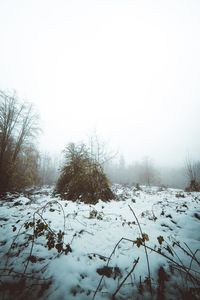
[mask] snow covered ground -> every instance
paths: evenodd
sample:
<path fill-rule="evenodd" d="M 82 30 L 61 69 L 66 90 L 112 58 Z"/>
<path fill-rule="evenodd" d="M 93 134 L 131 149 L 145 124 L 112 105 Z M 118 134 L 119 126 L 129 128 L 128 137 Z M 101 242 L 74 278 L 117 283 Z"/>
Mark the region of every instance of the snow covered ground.
<path fill-rule="evenodd" d="M 18 195 L 10 195 L 5 199 L 0 199 L 0 299 L 38 299 L 58 300 L 82 299 L 188 299 L 199 299 L 200 289 L 199 281 L 200 275 L 199 261 L 200 235 L 200 193 L 186 193 L 180 190 L 168 189 L 163 191 L 156 188 L 145 188 L 141 191 L 137 191 L 132 187 L 124 187 L 114 184 L 113 189 L 119 199 L 107 203 L 100 201 L 95 205 L 87 205 L 79 202 L 63 201 L 56 197 L 51 196 L 52 189 L 44 188 L 36 191 Z M 147 279 L 150 271 L 151 282 Z M 137 218 L 140 225 L 142 234 L 137 222 Z M 149 270 L 147 263 L 147 257 L 149 262 Z M 144 242 L 147 247 L 145 252 Z"/>

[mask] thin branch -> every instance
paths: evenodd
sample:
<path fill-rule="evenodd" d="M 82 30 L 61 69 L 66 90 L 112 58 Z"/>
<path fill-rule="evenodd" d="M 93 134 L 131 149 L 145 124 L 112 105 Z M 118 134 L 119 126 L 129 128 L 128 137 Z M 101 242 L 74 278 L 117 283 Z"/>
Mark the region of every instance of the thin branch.
<path fill-rule="evenodd" d="M 133 272 L 135 268 L 139 261 L 139 257 L 134 261 L 132 269 L 130 271 L 120 284 L 113 295 L 112 294 L 112 299 L 115 300 L 115 297 L 116 295 L 119 291 L 127 279 Z"/>
<path fill-rule="evenodd" d="M 108 266 L 113 254 L 114 254 L 116 249 L 121 242 L 123 240 L 128 241 L 132 243 L 133 243 L 133 240 L 132 240 L 125 238 L 121 238 L 116 244 L 111 253 L 109 257 L 107 262 L 106 267 L 108 267 Z M 99 289 L 101 285 L 102 281 L 104 277 L 104 275 L 102 275 L 98 285 L 94 293 L 92 300 L 94 300 Z"/>
<path fill-rule="evenodd" d="M 27 262 L 24 269 L 22 276 L 22 278 L 25 274 L 29 264 L 31 255 L 32 255 L 34 245 L 35 237 L 35 214 L 34 212 L 33 219 L 33 225 L 34 223 L 33 229 L 33 233 L 32 237 L 33 235 L 32 242 L 29 256 L 27 259 Z"/>
<path fill-rule="evenodd" d="M 144 242 L 144 246 L 146 258 L 148 271 L 148 274 L 150 282 L 150 291 L 152 295 L 151 279 L 150 267 L 148 255 L 145 240 Z M 136 215 L 131 206 L 129 204 L 129 207 L 134 216 L 136 220 L 140 231 L 141 236 L 142 238 L 143 234 L 140 224 Z"/>

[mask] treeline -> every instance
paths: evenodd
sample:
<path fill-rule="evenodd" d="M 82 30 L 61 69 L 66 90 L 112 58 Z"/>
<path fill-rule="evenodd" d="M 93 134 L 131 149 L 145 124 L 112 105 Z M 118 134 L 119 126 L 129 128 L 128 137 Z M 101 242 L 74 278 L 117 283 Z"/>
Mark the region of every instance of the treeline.
<path fill-rule="evenodd" d="M 123 155 L 121 155 L 118 162 L 114 162 L 110 161 L 106 164 L 105 169 L 111 181 L 116 183 L 125 184 L 137 184 L 151 185 L 160 184 L 160 178 L 159 173 L 155 166 L 150 158 L 146 157 L 145 159 L 140 162 L 135 162 L 131 164 L 127 164 L 124 159 Z"/>
<path fill-rule="evenodd" d="M 136 161 L 132 163 L 127 163 L 122 155 L 118 160 L 118 162 L 115 158 L 115 162 L 111 161 L 108 162 L 105 167 L 106 174 L 108 175 L 111 182 L 123 184 L 133 185 L 140 184 L 138 185 L 157 186 L 162 186 L 176 188 L 185 188 L 190 182 L 192 180 L 191 175 L 192 172 L 188 172 L 187 164 L 183 162 L 183 166 L 177 167 L 162 167 L 158 166 L 148 157 L 147 157 L 140 161 Z M 195 174 L 197 174 L 197 167 L 195 169 Z M 197 178 L 195 179 L 200 181 L 200 176 Z M 197 166 L 196 163 L 193 165 Z"/>
<path fill-rule="evenodd" d="M 55 163 L 47 154 L 40 154 L 36 146 L 37 137 L 40 134 L 39 117 L 32 104 L 24 101 L 19 101 L 15 93 L 11 94 L 0 90 L 0 194 L 6 191 L 19 190 L 35 185 L 52 184 L 57 178 Z"/>
<path fill-rule="evenodd" d="M 43 185 L 51 185 L 56 184 L 59 174 L 58 170 L 63 168 L 57 158 L 52 158 L 48 153 L 39 153 L 37 146 L 37 138 L 40 133 L 39 116 L 31 103 L 20 101 L 17 97 L 15 93 L 11 94 L 0 90 L 0 194 L 7 191 L 22 190 L 28 187 Z M 86 148 L 92 160 L 102 166 L 104 172 L 108 177 L 111 183 L 116 183 L 134 185 L 138 184 L 151 186 L 153 185 L 180 188 L 188 187 L 188 190 L 200 190 L 200 161 L 193 161 L 187 157 L 182 167 L 176 167 L 172 168 L 168 167 L 163 168 L 157 167 L 148 156 L 141 161 L 127 164 L 122 154 L 117 160 L 116 156 L 106 151 L 105 144 L 100 141 L 96 134 L 90 138 Z"/>

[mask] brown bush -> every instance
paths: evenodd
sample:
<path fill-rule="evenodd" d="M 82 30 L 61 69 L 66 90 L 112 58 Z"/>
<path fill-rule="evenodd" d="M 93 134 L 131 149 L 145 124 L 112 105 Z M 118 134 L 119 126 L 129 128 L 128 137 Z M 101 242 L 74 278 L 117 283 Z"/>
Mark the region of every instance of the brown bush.
<path fill-rule="evenodd" d="M 66 163 L 62 170 L 61 174 L 58 180 L 56 188 L 56 192 L 60 194 L 63 199 L 71 200 L 74 201 L 78 199 L 83 202 L 88 203 L 94 204 L 100 199 L 103 201 L 107 201 L 115 198 L 114 195 L 109 186 L 109 183 L 107 178 L 103 171 L 103 169 L 99 163 L 91 156 L 89 151 L 84 144 L 79 145 L 71 144 L 66 148 L 65 155 L 66 159 Z"/>
<path fill-rule="evenodd" d="M 189 187 L 187 187 L 186 190 L 185 188 L 186 192 L 200 192 L 200 183 L 196 182 L 196 180 L 191 180 Z"/>

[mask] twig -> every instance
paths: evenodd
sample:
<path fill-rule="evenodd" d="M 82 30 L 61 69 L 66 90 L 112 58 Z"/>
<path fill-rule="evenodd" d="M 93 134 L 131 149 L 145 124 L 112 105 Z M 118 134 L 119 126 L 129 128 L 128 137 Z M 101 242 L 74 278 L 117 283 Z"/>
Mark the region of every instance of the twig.
<path fill-rule="evenodd" d="M 174 249 L 174 247 L 173 249 L 167 241 L 165 241 L 165 242 L 171 251 L 173 254 L 174 252 L 174 254 L 178 259 L 181 265 L 184 267 L 184 264 L 180 258 L 177 253 Z M 168 251 L 169 253 L 168 249 L 164 248 Z"/>
<path fill-rule="evenodd" d="M 198 251 L 200 249 L 197 249 L 193 255 L 192 255 L 190 263 L 188 273 L 187 271 L 186 279 L 187 279 L 189 271 L 191 270 L 193 261 L 195 260 L 196 261 L 195 259 L 195 255 Z"/>
<path fill-rule="evenodd" d="M 25 224 L 22 224 L 19 229 L 11 244 L 11 246 L 10 246 L 8 251 L 7 254 L 7 258 L 5 264 L 5 269 L 8 263 L 9 258 L 9 254 L 15 242 L 18 237 L 20 232 L 22 229 L 24 225 Z"/>
<path fill-rule="evenodd" d="M 117 243 L 113 249 L 109 257 L 106 265 L 107 268 L 109 263 L 111 259 L 111 258 L 119 244 L 120 244 L 122 240 L 128 241 L 132 243 L 133 243 L 133 240 L 132 240 L 125 238 L 121 238 Z M 102 275 L 98 285 L 94 293 L 92 300 L 94 300 L 99 289 L 101 285 L 102 281 L 104 277 L 104 275 Z"/>
<path fill-rule="evenodd" d="M 119 291 L 127 279 L 133 272 L 135 268 L 139 261 L 139 257 L 134 261 L 132 269 L 130 271 L 120 284 L 113 295 L 112 294 L 112 299 L 115 300 L 115 297 L 116 295 Z"/>
<path fill-rule="evenodd" d="M 191 253 L 193 258 L 198 265 L 200 266 L 200 263 L 196 257 L 196 255 L 200 250 L 200 249 L 197 249 L 195 252 L 195 253 L 191 250 L 189 246 L 184 242 L 185 246 L 188 248 Z"/>
<path fill-rule="evenodd" d="M 144 246 L 146 258 L 147 263 L 148 273 L 149 280 L 150 290 L 151 294 L 152 294 L 151 279 L 150 267 L 148 255 L 147 250 L 146 244 L 144 239 L 143 246 L 144 244 Z M 129 207 L 134 216 L 136 220 L 140 231 L 141 236 L 142 238 L 143 234 L 140 224 L 136 215 L 131 206 L 129 204 Z"/>
<path fill-rule="evenodd" d="M 41 209 L 42 211 L 41 215 L 43 215 L 45 208 L 49 205 L 54 204 L 58 204 L 60 207 L 62 211 L 63 215 L 64 222 L 63 229 L 64 233 L 65 231 L 66 223 L 66 219 L 64 210 L 62 205 L 56 200 L 53 200 L 47 203 L 42 207 L 37 210 L 36 213 L 38 213 Z"/>
<path fill-rule="evenodd" d="M 22 277 L 24 276 L 28 267 L 30 261 L 30 257 L 31 257 L 34 245 L 35 237 L 35 214 L 34 212 L 33 219 L 33 225 L 34 223 L 33 228 L 32 242 L 31 246 L 30 253 L 27 259 L 27 263 L 26 264 L 23 272 Z"/>
<path fill-rule="evenodd" d="M 165 254 L 161 252 L 159 252 L 156 250 L 146 245 L 146 248 L 153 252 L 154 252 L 164 257 L 169 260 L 169 261 L 173 263 L 178 267 L 187 273 L 188 273 L 188 274 L 190 277 L 191 278 L 199 284 L 200 284 L 200 279 L 194 277 L 191 273 L 191 272 L 188 271 L 189 268 L 185 266 L 181 265 L 177 262 L 175 261 L 171 258 Z M 200 272 L 195 271 L 190 269 L 190 271 L 192 271 L 198 273 Z M 140 244 L 143 246 L 144 246 L 144 244 Z"/>

